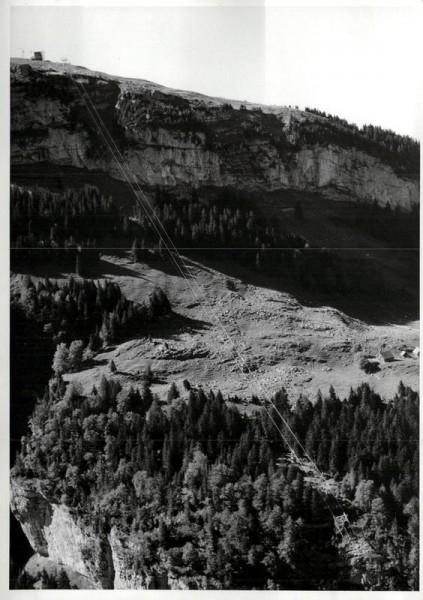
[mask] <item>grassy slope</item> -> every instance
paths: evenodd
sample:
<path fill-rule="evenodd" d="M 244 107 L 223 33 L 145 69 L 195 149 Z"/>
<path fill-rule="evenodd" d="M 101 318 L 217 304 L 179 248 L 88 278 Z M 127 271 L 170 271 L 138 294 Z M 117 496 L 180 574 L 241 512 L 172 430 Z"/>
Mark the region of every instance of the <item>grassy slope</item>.
<path fill-rule="evenodd" d="M 173 301 L 175 315 L 145 331 L 145 337 L 128 341 L 97 356 L 93 366 L 67 378 L 81 380 L 86 390 L 104 374 L 109 375 L 108 363 L 113 358 L 118 370 L 117 377 L 126 385 L 141 383 L 141 374 L 149 363 L 158 378 L 153 388 L 164 400 L 173 379 L 182 390 L 182 381 L 187 378 L 194 384 L 219 389 L 226 393 L 250 396 L 254 393 L 272 393 L 284 385 L 294 396 L 303 391 L 313 398 L 318 389 L 327 390 L 332 383 L 340 395 L 348 394 L 349 388 L 367 380 L 376 390 L 388 397 L 394 393 L 400 379 L 415 388 L 418 384 L 418 361 L 412 358 L 400 360 L 399 352 L 403 346 L 412 347 L 418 344 L 418 324 L 412 321 L 406 325 L 368 325 L 329 307 L 305 307 L 289 294 L 243 283 L 238 279 L 232 279 L 234 291 L 228 290 L 227 277 L 212 269 L 193 263 L 191 269 L 200 288 L 208 298 L 209 306 L 204 310 L 187 282 L 171 272 L 166 273 L 160 264 L 153 268 L 143 264 L 134 264 L 127 258 L 104 256 L 97 274 L 117 281 L 128 298 L 137 301 L 157 285 L 161 286 Z M 241 376 L 237 363 L 222 346 L 212 314 L 216 315 L 244 357 L 251 357 L 258 370 L 247 377 Z M 367 376 L 357 366 L 362 352 L 376 357 L 382 343 L 395 350 L 398 361 L 381 365 L 381 372 Z M 12 278 L 13 289 L 19 284 L 20 275 Z"/>
<path fill-rule="evenodd" d="M 387 242 L 379 240 L 366 233 L 348 225 L 348 220 L 351 215 L 353 202 L 331 200 L 320 194 L 302 193 L 290 191 L 279 191 L 274 193 L 250 195 L 248 202 L 270 224 L 278 222 L 281 229 L 303 235 L 311 246 L 333 248 L 345 261 L 355 261 L 364 259 L 371 273 L 384 273 L 388 289 L 394 289 L 399 295 L 389 303 L 376 301 L 370 295 L 359 300 L 346 297 L 321 298 L 321 295 L 295 288 L 289 280 L 285 280 L 279 276 L 261 278 L 226 262 L 214 260 L 212 264 L 213 268 L 265 287 L 293 292 L 304 304 L 330 303 L 351 315 L 367 320 L 375 320 L 401 323 L 418 317 L 418 264 L 419 252 L 418 248 L 397 249 L 388 247 Z M 86 184 L 96 185 L 106 197 L 110 196 L 131 215 L 133 210 L 133 195 L 125 183 L 115 180 L 103 173 L 45 164 L 12 166 L 11 181 L 23 185 L 40 185 L 58 192 L 59 186 L 79 188 Z M 297 201 L 301 202 L 305 218 L 301 221 L 295 218 L 294 212 L 283 210 L 293 208 Z M 200 194 L 213 203 L 216 190 L 206 189 Z M 208 264 L 207 256 L 202 259 Z M 214 250 L 213 257 L 218 256 Z"/>

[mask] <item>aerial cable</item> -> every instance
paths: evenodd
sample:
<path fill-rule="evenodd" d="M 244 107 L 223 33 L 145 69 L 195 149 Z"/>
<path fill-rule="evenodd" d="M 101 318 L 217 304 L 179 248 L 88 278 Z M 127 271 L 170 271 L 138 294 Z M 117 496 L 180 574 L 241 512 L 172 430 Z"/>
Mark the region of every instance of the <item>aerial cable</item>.
<path fill-rule="evenodd" d="M 120 157 L 124 166 L 119 161 L 101 129 L 91 110 L 89 111 L 104 140 L 109 148 L 115 160 L 119 167 L 121 172 L 127 181 L 137 201 L 141 203 L 142 198 L 145 202 L 153 215 L 150 215 L 144 206 L 147 216 L 159 237 L 162 241 L 176 266 L 188 283 L 190 288 L 194 295 L 196 295 L 191 283 L 187 278 L 187 275 L 183 272 L 184 268 L 190 277 L 192 277 L 182 257 L 177 249 L 174 245 L 166 230 L 161 223 L 156 214 L 148 199 L 145 195 L 138 182 L 133 174 L 126 165 L 125 161 L 97 111 L 86 91 L 85 94 L 92 106 L 92 110 L 96 112 L 98 119 L 102 125 Z M 235 349 L 235 344 L 231 339 L 226 330 L 216 316 L 215 316 L 221 329 L 222 329 L 227 339 Z M 128 173 L 132 176 L 135 184 L 138 188 L 141 200 L 137 194 L 132 183 L 128 180 L 128 176 L 124 172 L 123 167 L 125 167 Z M 164 237 L 166 237 L 173 250 L 169 249 Z M 194 283 L 196 284 L 202 295 L 203 293 L 195 279 L 193 278 Z M 180 264 L 177 263 L 172 251 L 175 252 Z M 197 297 L 205 311 L 204 305 L 201 299 Z M 207 317 L 214 320 L 206 310 Z M 79 93 L 85 102 L 85 100 L 78 88 Z M 243 356 L 240 356 L 241 360 L 244 362 Z M 154 222 L 154 218 L 158 225 Z"/>
<path fill-rule="evenodd" d="M 92 110 L 97 114 L 98 118 L 104 129 L 114 146 L 122 161 L 123 165 L 132 177 L 139 190 L 141 196 L 143 197 L 152 213 L 153 217 L 157 220 L 160 229 L 169 241 L 177 255 L 183 267 L 188 271 L 188 270 L 183 259 L 174 245 L 166 230 L 162 225 L 155 212 L 140 186 L 134 175 L 127 166 L 122 155 L 119 150 L 101 118 L 91 99 L 85 90 L 83 85 L 80 83 L 85 95 L 92 106 Z M 319 473 L 324 478 L 323 474 L 318 469 L 314 462 L 305 449 L 298 438 L 277 408 L 272 402 L 272 405 L 299 446 Z M 114 157 L 122 173 L 127 180 L 137 200 L 139 200 L 138 196 L 134 193 L 133 186 L 123 171 L 122 165 L 120 163 L 105 137 L 95 117 L 90 109 L 90 114 L 97 126 L 103 138 L 106 142 Z M 250 372 L 249 366 L 245 364 L 245 359 L 239 352 L 234 343 L 231 339 L 228 333 L 216 315 L 214 315 L 218 323 L 228 340 L 234 348 L 245 368 Z M 166 246 L 166 248 L 170 254 L 168 246 L 167 245 L 149 214 L 147 212 L 147 215 L 156 231 Z M 199 289 L 203 293 L 201 289 L 198 285 L 194 277 L 194 281 Z M 78 88 L 78 83 L 71 77 L 77 86 Z M 191 285 L 190 286 L 194 294 L 195 293 Z M 210 318 L 210 313 L 206 315 Z M 179 270 L 180 270 L 179 265 L 177 265 Z M 290 445 L 289 448 L 293 451 Z"/>
<path fill-rule="evenodd" d="M 110 144 L 104 134 L 86 100 L 79 90 L 77 83 L 70 74 L 71 78 L 75 83 L 79 93 L 86 105 L 90 115 L 109 149 L 122 174 L 127 181 L 136 200 L 142 205 L 141 199 L 143 198 L 152 212 L 153 218 L 148 214 L 144 204 L 144 209 L 148 218 L 165 246 L 175 265 L 183 277 L 188 283 L 191 290 L 198 298 L 203 309 L 209 318 L 211 315 L 206 310 L 202 301 L 195 293 L 187 276 L 183 271 L 183 268 L 189 273 L 184 261 L 160 221 L 158 217 L 144 193 L 134 175 L 127 166 L 124 159 L 87 93 L 83 90 L 105 130 L 121 158 L 123 165 L 132 177 L 139 190 L 141 198 L 137 194 L 127 175 L 124 171 Z M 298 438 L 272 401 L 271 403 L 273 407 L 295 440 L 313 465 L 318 475 L 323 482 L 326 483 L 325 476 L 319 469 L 305 449 Z M 245 368 L 251 375 L 251 369 L 246 365 L 244 357 L 241 355 L 224 327 L 217 316 L 213 312 L 214 319 L 223 331 L 225 336 L 235 351 L 242 364 L 241 373 L 245 375 Z M 294 456 L 297 457 L 295 452 L 268 410 L 265 404 L 260 397 L 258 399 L 281 436 Z M 183 267 L 178 264 L 159 231 L 154 223 L 153 219 L 156 219 L 160 228 L 169 241 L 181 263 Z M 337 526 L 337 521 L 329 505 L 327 506 Z M 201 293 L 204 294 L 195 279 L 193 279 Z M 335 498 L 341 510 L 343 510 L 337 498 Z M 260 383 L 256 382 L 257 386 L 262 390 Z M 346 516 L 344 512 L 342 516 Z M 342 535 L 342 531 L 338 530 Z"/>
<path fill-rule="evenodd" d="M 138 188 L 141 196 L 143 197 L 152 213 L 153 217 L 157 220 L 160 229 L 169 241 L 185 269 L 188 270 L 183 259 L 174 245 L 166 230 L 162 225 L 155 212 L 140 186 L 134 175 L 127 166 L 122 155 L 119 150 L 101 118 L 91 99 L 85 90 L 83 85 L 80 83 L 85 95 L 92 106 L 92 111 L 90 109 L 90 114 L 97 126 L 104 140 L 105 140 L 121 171 L 127 180 L 137 200 L 140 200 L 134 191 L 133 186 L 126 176 L 120 163 L 105 137 L 92 112 L 93 111 L 97 114 L 98 118 L 120 157 L 124 166 L 133 179 L 135 184 Z M 319 474 L 324 480 L 324 476 L 315 464 L 313 460 L 307 452 L 302 444 L 287 422 L 276 407 L 271 403 L 277 413 L 299 446 L 303 451 L 304 455 L 307 456 Z M 216 315 L 214 315 L 216 320 L 223 331 L 228 340 L 234 348 L 244 366 L 251 374 L 251 371 L 245 363 L 245 359 L 239 352 L 226 330 Z M 154 228 L 166 246 L 166 249 L 170 252 L 165 241 L 155 225 L 151 217 L 147 212 L 147 216 L 150 220 Z M 200 289 L 194 277 L 194 281 L 202 294 L 204 292 Z M 296 455 L 289 443 L 288 447 Z M 78 83 L 71 77 L 77 86 L 78 88 Z M 194 294 L 195 293 L 191 285 L 190 286 Z M 206 314 L 210 319 L 210 313 Z M 80 91 L 81 97 L 85 100 Z M 259 388 L 261 386 L 256 382 Z M 202 305 L 201 299 L 199 299 Z"/>
<path fill-rule="evenodd" d="M 128 180 L 118 159 L 109 144 L 97 122 L 91 110 L 89 110 L 90 114 L 98 128 L 104 140 L 107 144 L 113 156 L 121 171 L 131 188 L 137 200 L 139 199 L 137 195 L 134 191 L 133 186 Z M 295 454 L 288 441 L 277 424 L 269 411 L 268 411 L 266 406 L 262 403 L 269 417 L 273 423 L 275 427 L 279 432 L 289 448 Z M 151 205 L 143 192 L 140 187 L 139 191 L 146 200 L 150 209 L 152 212 L 154 217 L 158 220 L 161 227 L 171 243 L 173 244 L 166 231 L 161 225 L 161 224 Z M 216 315 L 214 315 L 220 326 L 223 330 L 230 343 L 235 347 L 234 343 Z M 160 233 L 152 220 L 150 215 L 147 212 L 147 216 L 150 220 L 157 233 L 161 237 Z M 181 261 L 182 265 L 186 268 L 185 264 L 177 249 L 174 246 L 174 249 Z M 197 297 L 202 305 L 204 310 L 204 306 L 201 300 L 192 288 L 189 280 L 187 280 L 193 292 Z M 98 118 L 109 135 L 111 137 L 100 116 L 97 111 Z M 176 265 L 184 278 L 187 279 L 187 276 L 181 271 L 180 267 L 177 263 Z M 116 149 L 119 153 L 123 160 L 124 160 L 112 138 L 111 139 Z M 201 292 L 202 292 L 197 283 L 194 277 L 194 281 Z M 208 318 L 211 318 L 211 316 L 207 311 L 206 313 Z M 245 362 L 244 358 L 239 354 L 240 359 Z M 139 188 L 139 185 L 135 179 L 135 182 Z M 87 96 L 92 104 L 92 102 L 88 95 Z M 92 110 L 96 110 L 94 105 Z M 169 250 L 166 244 L 166 248 L 169 252 Z M 131 175 L 133 174 L 127 169 Z M 167 243 L 163 240 L 164 244 Z M 87 106 L 88 110 L 90 108 Z"/>
<path fill-rule="evenodd" d="M 97 114 L 100 121 L 103 125 L 104 129 L 111 139 L 117 151 L 121 156 L 122 164 L 105 136 L 93 113 L 78 87 L 78 91 L 86 104 L 89 112 L 101 135 L 117 164 L 124 178 L 127 182 L 137 202 L 141 201 L 134 187 L 134 185 L 130 180 L 127 173 L 123 170 L 126 169 L 131 176 L 132 174 L 127 167 L 125 162 L 117 147 L 97 112 L 94 106 L 93 107 Z M 166 230 L 161 225 L 159 221 L 158 223 L 162 230 L 162 234 L 158 229 L 153 219 L 157 220 L 157 216 L 147 199 L 144 196 L 152 213 L 151 216 L 145 207 L 143 207 L 151 224 L 162 241 L 176 266 L 179 271 L 181 270 L 181 266 L 175 262 L 175 258 L 171 252 L 163 238 L 163 235 L 167 235 Z M 186 278 L 186 273 L 181 274 Z M 185 264 L 181 261 L 183 266 L 186 268 Z M 88 95 L 87 96 L 91 103 L 91 101 Z M 140 192 L 144 195 L 141 189 Z M 176 247 L 174 252 L 177 252 Z M 188 269 L 187 272 L 189 274 Z"/>
<path fill-rule="evenodd" d="M 140 203 L 146 214 L 149 220 L 165 247 L 177 269 L 188 284 L 192 292 L 198 299 L 207 317 L 213 321 L 212 315 L 207 311 L 201 298 L 198 297 L 191 283 L 191 276 L 183 259 L 169 237 L 159 220 L 151 205 L 140 187 L 139 192 L 144 198 L 152 214 L 150 214 L 146 207 L 142 205 L 141 200 L 134 189 L 134 185 L 132 184 L 115 154 L 100 128 L 90 109 L 89 112 L 97 126 L 104 140 L 107 144 L 122 174 L 127 181 L 136 200 Z M 228 341 L 234 345 L 227 333 L 220 322 L 217 324 L 223 329 Z M 167 242 L 162 238 L 167 237 L 173 249 L 169 249 Z M 194 278 L 193 280 L 198 287 L 199 287 Z M 179 257 L 179 262 L 175 259 Z"/>
<path fill-rule="evenodd" d="M 127 165 L 122 155 L 83 85 L 78 83 L 66 68 L 70 78 L 75 84 L 79 93 L 87 108 L 89 113 L 113 157 L 123 176 L 129 185 L 136 200 L 144 209 L 147 217 L 161 240 L 177 269 L 188 284 L 191 290 L 199 301 L 206 315 L 219 326 L 242 364 L 241 373 L 245 376 L 246 370 L 250 376 L 252 371 L 241 354 L 217 315 L 215 314 L 204 293 L 201 289 L 196 280 L 190 273 L 182 257 L 163 226 L 136 178 Z M 271 400 L 270 403 L 293 438 L 313 466 L 315 474 L 326 485 L 326 477 L 318 467 L 286 420 Z M 284 441 L 294 456 L 298 458 L 296 453 L 267 408 L 266 404 L 258 397 L 259 401 Z M 201 298 L 195 292 L 191 284 L 191 278 L 212 310 L 212 314 L 207 311 Z M 121 159 L 122 165 L 112 148 L 112 143 Z M 340 509 L 344 510 L 336 496 L 334 497 Z M 258 388 L 263 391 L 260 381 L 255 381 Z M 328 508 L 336 523 L 335 517 L 328 504 Z M 134 184 L 138 187 L 138 193 L 134 188 Z M 170 248 L 164 239 L 165 236 L 168 241 Z M 147 205 L 150 210 L 151 216 L 146 208 Z M 177 261 L 173 253 L 174 251 L 179 261 Z M 83 94 L 79 88 L 79 84 L 83 90 Z M 133 178 L 133 184 L 130 180 L 129 176 Z M 101 130 L 102 126 L 107 135 Z M 87 103 L 91 103 L 92 109 Z"/>
<path fill-rule="evenodd" d="M 145 199 L 153 215 L 159 223 L 160 228 L 166 236 L 171 244 L 172 244 L 173 248 L 185 269 L 188 270 L 185 264 L 183 259 L 179 253 L 176 247 L 174 247 L 173 243 L 167 232 L 163 227 L 153 209 L 150 203 L 143 192 L 135 178 L 135 184 L 139 187 L 139 191 Z M 223 331 L 228 340 L 231 344 L 237 353 L 245 368 L 251 373 L 251 371 L 245 363 L 245 359 L 239 352 L 236 348 L 235 344 L 230 337 L 227 331 L 224 327 L 217 316 L 213 313 L 214 318 Z M 90 114 L 97 126 L 103 138 L 106 142 L 113 156 L 126 180 L 128 180 L 123 170 L 122 166 L 116 156 L 105 137 L 99 126 L 97 121 L 90 110 Z M 124 160 L 121 154 L 114 141 L 97 111 L 94 106 L 91 107 L 95 110 L 98 116 L 98 118 L 107 133 L 120 156 L 123 162 Z M 295 436 L 297 442 L 301 445 L 298 439 L 275 406 L 271 403 L 274 407 L 276 411 L 284 422 L 287 427 L 290 431 L 291 435 Z M 281 433 L 280 429 L 265 406 L 267 413 L 271 419 L 278 431 Z M 196 296 L 199 300 L 202 306 L 204 310 L 204 305 L 201 299 L 197 295 L 193 289 L 189 280 L 188 282 L 192 291 Z M 283 436 L 290 450 L 296 455 L 290 444 L 286 440 L 285 436 Z M 136 192 L 134 193 L 133 186 L 129 180 L 128 182 L 136 198 L 138 199 Z M 156 227 L 154 222 L 151 222 L 159 236 L 163 239 L 159 232 Z M 195 283 L 202 294 L 204 294 L 195 279 L 193 278 L 194 283 Z M 92 105 L 94 105 L 85 90 L 83 91 L 87 97 Z M 125 162 L 124 165 L 129 173 L 134 177 L 134 176 L 126 166 Z M 164 239 L 162 243 L 166 244 L 166 249 L 170 252 Z M 207 317 L 211 319 L 211 315 L 206 311 Z M 147 212 L 147 217 L 152 221 L 150 216 Z M 186 275 L 182 272 L 185 279 L 187 279 Z M 176 265 L 180 271 L 179 265 Z"/>

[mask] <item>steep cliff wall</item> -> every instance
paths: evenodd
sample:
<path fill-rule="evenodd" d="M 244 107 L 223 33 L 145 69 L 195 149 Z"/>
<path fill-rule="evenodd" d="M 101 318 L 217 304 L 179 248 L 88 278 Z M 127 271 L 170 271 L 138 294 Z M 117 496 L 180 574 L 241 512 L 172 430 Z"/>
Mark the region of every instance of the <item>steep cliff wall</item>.
<path fill-rule="evenodd" d="M 66 506 L 51 503 L 42 492 L 39 483 L 35 481 L 24 481 L 12 477 L 11 486 L 11 509 L 20 523 L 34 551 L 58 564 L 63 564 L 88 578 L 98 589 L 112 589 L 114 585 L 114 572 L 111 547 L 108 540 L 95 535 L 89 527 L 82 525 Z"/>
<path fill-rule="evenodd" d="M 153 85 L 96 75 L 84 70 L 74 70 L 72 80 L 61 69 L 34 67 L 27 64 L 13 64 L 11 75 L 11 121 L 12 137 L 11 156 L 12 164 L 44 162 L 104 171 L 119 179 L 123 177 L 82 99 L 86 93 L 96 110 L 95 118 L 104 122 L 123 157 L 140 182 L 148 186 L 185 187 L 200 186 L 231 187 L 247 191 L 289 189 L 324 192 L 334 198 L 349 197 L 409 208 L 420 200 L 417 180 L 398 176 L 391 166 L 365 152 L 326 143 L 299 144 L 296 126 L 317 118 L 301 111 L 234 108 L 228 104 L 155 89 Z"/>
<path fill-rule="evenodd" d="M 78 584 L 95 589 L 185 589 L 184 584 L 165 571 L 145 577 L 139 573 L 135 567 L 135 561 L 141 552 L 139 539 L 132 536 L 121 536 L 114 526 L 107 535 L 100 535 L 69 510 L 65 505 L 52 503 L 43 492 L 39 480 L 24 480 L 12 476 L 11 485 L 11 508 L 35 552 L 41 557 L 48 559 L 50 565 L 63 566 L 83 576 Z M 34 573 L 34 564 L 40 561 L 36 555 L 29 563 L 27 570 Z M 88 585 L 84 585 L 84 578 L 88 579 Z"/>

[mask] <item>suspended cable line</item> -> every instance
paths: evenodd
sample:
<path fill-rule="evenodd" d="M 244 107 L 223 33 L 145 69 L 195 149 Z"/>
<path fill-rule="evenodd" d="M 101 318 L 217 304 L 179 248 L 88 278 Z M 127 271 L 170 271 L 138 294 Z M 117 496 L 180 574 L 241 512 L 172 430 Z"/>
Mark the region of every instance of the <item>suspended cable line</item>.
<path fill-rule="evenodd" d="M 231 349 L 232 355 L 240 371 L 241 376 L 250 384 L 255 384 L 259 391 L 258 400 L 275 428 L 290 451 L 296 462 L 300 464 L 300 459 L 288 438 L 287 432 L 309 462 L 315 476 L 321 483 L 323 487 L 329 494 L 327 478 L 319 468 L 287 421 L 272 400 L 268 400 L 272 407 L 274 412 L 286 428 L 284 433 L 268 408 L 266 401 L 261 398 L 261 393 L 266 399 L 267 393 L 259 379 L 254 379 L 253 372 L 242 354 L 216 313 L 210 301 L 196 280 L 192 275 L 184 259 L 179 252 L 159 218 L 135 175 L 129 168 L 126 161 L 82 83 L 74 77 L 67 62 L 63 66 L 69 78 L 74 84 L 81 99 L 84 103 L 89 114 L 107 148 L 110 152 L 122 176 L 129 186 L 138 206 L 143 210 L 149 222 L 161 241 L 177 271 L 187 283 L 193 295 L 198 301 L 205 315 L 223 333 L 223 344 L 228 343 Z M 337 497 L 333 493 L 333 497 L 341 514 L 336 516 L 329 505 L 324 494 L 318 487 L 318 491 L 322 496 L 334 521 L 336 532 L 340 534 L 343 539 L 351 539 L 346 526 L 350 521 Z M 251 380 L 247 375 L 252 376 Z"/>

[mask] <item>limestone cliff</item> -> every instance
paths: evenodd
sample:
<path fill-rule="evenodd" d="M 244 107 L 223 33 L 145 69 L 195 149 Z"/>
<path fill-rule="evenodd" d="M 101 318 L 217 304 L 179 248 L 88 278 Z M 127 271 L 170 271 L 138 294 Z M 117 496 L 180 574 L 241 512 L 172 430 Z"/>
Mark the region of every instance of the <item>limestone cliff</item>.
<path fill-rule="evenodd" d="M 53 503 L 44 494 L 38 481 L 26 481 L 16 478 L 12 478 L 11 485 L 11 507 L 34 551 L 44 557 L 48 557 L 54 563 L 64 565 L 86 577 L 92 582 L 95 588 L 104 589 L 112 589 L 114 584 L 114 571 L 110 545 L 107 538 L 96 536 L 90 527 L 84 526 L 79 521 L 66 506 Z"/>
<path fill-rule="evenodd" d="M 406 209 L 419 201 L 418 177 L 397 174 L 389 163 L 378 156 L 354 147 L 342 146 L 324 139 L 304 137 L 304 129 L 326 125 L 322 117 L 294 109 L 241 105 L 186 92 L 172 91 L 149 82 L 112 77 L 74 67 L 70 67 L 71 78 L 60 64 L 46 63 L 30 64 L 16 58 L 11 66 L 11 164 L 44 162 L 103 171 L 119 179 L 123 178 L 97 126 L 100 120 L 105 124 L 115 143 L 114 151 L 121 153 L 129 167 L 141 183 L 150 187 L 157 185 L 173 188 L 182 188 L 207 186 L 232 187 L 247 191 L 272 191 L 282 189 L 318 191 L 336 199 L 345 197 L 364 200 L 376 200 L 381 204 L 398 205 Z"/>
<path fill-rule="evenodd" d="M 168 572 L 155 572 L 147 577 L 140 575 L 134 567 L 135 561 L 140 552 L 140 540 L 135 537 L 120 535 L 116 527 L 112 527 L 108 534 L 99 534 L 65 505 L 52 502 L 43 491 L 42 481 L 34 480 L 26 480 L 12 476 L 11 485 L 11 509 L 20 523 L 36 555 L 31 559 L 26 568 L 28 572 L 35 574 L 37 564 L 41 562 L 41 567 L 62 567 L 71 573 L 78 586 L 85 588 L 102 589 L 185 589 L 183 583 L 179 581 Z"/>

